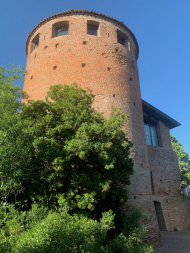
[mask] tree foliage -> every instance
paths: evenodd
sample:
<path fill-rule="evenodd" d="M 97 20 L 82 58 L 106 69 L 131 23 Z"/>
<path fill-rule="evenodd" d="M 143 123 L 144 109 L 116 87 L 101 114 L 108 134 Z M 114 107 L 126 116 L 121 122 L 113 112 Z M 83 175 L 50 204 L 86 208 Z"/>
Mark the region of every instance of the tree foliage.
<path fill-rule="evenodd" d="M 2 66 L 0 66 L 0 130 L 8 127 L 10 120 L 10 119 L 20 108 L 21 103 L 20 100 L 21 98 L 25 98 L 28 96 L 22 90 L 22 86 L 17 84 L 16 86 L 14 82 L 21 81 L 24 79 L 25 72 L 23 67 L 19 66 L 15 67 L 15 65 L 11 63 L 11 67 L 10 70 L 7 69 Z"/>
<path fill-rule="evenodd" d="M 12 126 L 11 131 L 3 133 L 7 138 L 1 137 L 2 148 L 0 153 L 1 159 L 1 177 L 3 184 L 1 192 L 2 196 L 8 200 L 16 199 L 16 201 L 28 201 L 41 201 L 49 205 L 53 205 L 56 201 L 57 194 L 64 194 L 65 198 L 69 200 L 70 207 L 76 210 L 82 210 L 89 211 L 95 210 L 96 204 L 102 201 L 101 205 L 97 208 L 102 212 L 104 208 L 109 210 L 111 206 L 122 205 L 126 200 L 126 191 L 122 187 L 130 183 L 130 176 L 133 171 L 133 163 L 131 158 L 129 158 L 130 149 L 132 145 L 128 140 L 125 133 L 121 130 L 127 118 L 121 110 L 113 109 L 109 119 L 105 119 L 102 114 L 95 111 L 92 107 L 94 97 L 91 92 L 86 93 L 85 91 L 75 85 L 69 86 L 56 85 L 51 87 L 46 101 L 31 101 L 27 104 L 22 106 L 22 113 L 17 115 L 17 123 Z M 97 210 L 92 214 L 97 215 Z"/>
<path fill-rule="evenodd" d="M 141 252 L 150 252 L 151 248 L 142 244 L 144 229 L 140 222 L 142 214 L 138 209 L 129 215 L 123 214 L 121 207 L 127 204 L 127 192 L 124 186 L 130 184 L 130 176 L 133 172 L 133 162 L 129 155 L 132 144 L 122 129 L 127 119 L 122 110 L 113 108 L 110 116 L 107 120 L 102 114 L 95 111 L 92 106 L 95 97 L 90 90 L 85 91 L 74 84 L 70 86 L 66 85 L 52 85 L 45 100 L 31 101 L 21 105 L 20 98 L 27 97 L 22 91 L 20 87 L 14 85 L 14 81 L 23 78 L 24 72 L 21 67 L 15 68 L 13 64 L 11 72 L 1 66 L 0 73 L 0 113 L 0 160 L 0 242 L 0 250 L 4 252 L 96 252 Z M 22 113 L 17 113 L 20 108 Z"/>
<path fill-rule="evenodd" d="M 180 172 L 181 178 L 182 183 L 185 184 L 190 185 L 190 161 L 188 153 L 185 152 L 183 148 L 183 146 L 171 133 L 170 135 L 171 139 L 172 147 L 177 156 L 179 165 Z"/>
<path fill-rule="evenodd" d="M 0 252 L 34 253 L 36 252 L 41 253 L 56 252 L 65 253 L 74 252 L 107 253 L 116 252 L 124 253 L 128 252 L 135 253 L 148 253 L 152 252 L 152 246 L 144 245 L 142 241 L 145 230 L 139 221 L 142 217 L 142 213 L 137 209 L 126 215 L 125 224 L 128 226 L 123 228 L 123 233 L 116 237 L 111 239 L 107 239 L 107 233 L 114 228 L 114 215 L 112 211 L 110 211 L 103 213 L 102 218 L 98 221 L 79 214 L 70 215 L 68 206 L 63 198 L 59 198 L 59 205 L 56 211 L 52 211 L 33 203 L 31 210 L 27 212 L 17 211 L 11 206 L 8 207 L 5 205 L 0 208 L 0 223 L 3 220 L 6 208 L 9 208 L 9 212 L 6 218 L 6 226 L 2 227 L 0 234 Z"/>

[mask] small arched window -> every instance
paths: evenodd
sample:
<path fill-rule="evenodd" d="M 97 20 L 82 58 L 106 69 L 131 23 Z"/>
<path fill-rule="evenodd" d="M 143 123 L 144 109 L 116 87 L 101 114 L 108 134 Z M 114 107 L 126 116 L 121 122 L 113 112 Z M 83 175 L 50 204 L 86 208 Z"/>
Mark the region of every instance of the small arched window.
<path fill-rule="evenodd" d="M 87 23 L 87 34 L 92 35 L 99 36 L 99 22 L 95 21 L 88 20 Z"/>
<path fill-rule="evenodd" d="M 63 21 L 53 24 L 52 31 L 52 38 L 55 37 L 56 37 L 64 35 L 68 35 L 69 33 L 69 22 L 67 21 Z"/>

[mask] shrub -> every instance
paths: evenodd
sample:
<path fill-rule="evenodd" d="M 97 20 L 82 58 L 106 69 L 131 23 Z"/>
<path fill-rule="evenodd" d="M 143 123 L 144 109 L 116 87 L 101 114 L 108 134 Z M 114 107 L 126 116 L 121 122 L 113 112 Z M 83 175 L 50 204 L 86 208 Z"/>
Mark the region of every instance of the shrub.
<path fill-rule="evenodd" d="M 35 204 L 33 205 L 31 210 L 27 212 L 17 211 L 9 207 L 9 211 L 6 218 L 6 225 L 1 226 L 0 237 L 0 252 L 37 253 L 35 252 L 42 253 L 54 252 L 69 253 L 81 252 L 97 253 L 116 252 L 147 253 L 151 252 L 152 248 L 142 243 L 143 235 L 145 230 L 140 224 L 140 218 L 142 215 L 139 210 L 134 210 L 130 215 L 128 214 L 125 221 L 128 225 L 126 225 L 122 233 L 113 239 L 108 239 L 107 232 L 114 229 L 114 218 L 115 216 L 112 211 L 103 213 L 99 222 L 83 215 L 70 215 L 68 206 L 60 200 L 60 207 L 55 211 L 49 211 Z M 136 217 L 135 225 L 130 222 Z M 3 218 L 1 214 L 1 222 Z"/>

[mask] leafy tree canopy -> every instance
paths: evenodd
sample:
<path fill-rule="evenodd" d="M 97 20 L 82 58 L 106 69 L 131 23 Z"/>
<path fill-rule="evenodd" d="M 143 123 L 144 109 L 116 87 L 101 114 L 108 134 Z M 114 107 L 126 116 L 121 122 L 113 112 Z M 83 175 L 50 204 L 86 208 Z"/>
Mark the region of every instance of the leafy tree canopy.
<path fill-rule="evenodd" d="M 86 92 L 74 84 L 70 86 L 66 85 L 57 85 L 51 86 L 46 100 L 31 101 L 21 107 L 22 111 L 17 117 L 17 122 L 12 126 L 10 131 L 6 132 L 0 137 L 1 147 L 0 153 L 1 161 L 0 167 L 1 179 L 1 197 L 11 202 L 16 200 L 19 204 L 24 205 L 34 201 L 40 201 L 51 206 L 55 205 L 58 194 L 64 194 L 66 199 L 69 201 L 70 208 L 76 211 L 86 212 L 90 211 L 96 218 L 100 218 L 100 214 L 104 211 L 116 209 L 126 202 L 127 196 L 126 191 L 123 187 L 130 183 L 130 176 L 133 172 L 133 162 L 129 156 L 131 145 L 122 129 L 127 117 L 120 109 L 113 109 L 109 119 L 104 118 L 102 113 L 97 112 L 91 107 L 95 96 L 89 91 Z"/>
<path fill-rule="evenodd" d="M 172 147 L 177 156 L 179 164 L 180 172 L 182 183 L 189 185 L 190 185 L 190 161 L 188 153 L 185 152 L 183 148 L 183 146 L 171 133 L 170 135 L 171 139 Z"/>
<path fill-rule="evenodd" d="M 19 99 L 28 97 L 22 91 L 20 87 L 14 85 L 14 81 L 24 78 L 24 68 L 12 66 L 10 72 L 1 66 L 0 71 L 0 251 L 5 252 L 63 252 L 87 252 L 151 252 L 152 248 L 143 244 L 142 240 L 145 230 L 141 224 L 142 212 L 136 210 L 129 215 L 123 214 L 120 207 L 127 202 L 127 192 L 124 187 L 130 183 L 130 176 L 133 172 L 133 163 L 129 155 L 132 144 L 122 130 L 127 117 L 121 110 L 113 108 L 109 119 L 105 119 L 102 113 L 96 112 L 92 107 L 94 97 L 90 90 L 85 91 L 74 84 L 70 86 L 55 85 L 51 87 L 45 100 L 31 101 L 21 106 Z M 21 113 L 17 112 L 21 107 Z"/>
<path fill-rule="evenodd" d="M 12 69 L 8 70 L 2 66 L 0 66 L 0 130 L 7 127 L 8 126 L 7 121 L 9 122 L 10 121 L 10 117 L 15 114 L 20 107 L 21 103 L 19 99 L 24 98 L 22 97 L 27 97 L 26 93 L 23 92 L 22 89 L 21 85 L 15 85 L 15 82 L 20 81 L 24 79 L 25 72 L 23 67 L 19 66 L 15 67 L 15 65 L 11 63 L 11 68 Z"/>

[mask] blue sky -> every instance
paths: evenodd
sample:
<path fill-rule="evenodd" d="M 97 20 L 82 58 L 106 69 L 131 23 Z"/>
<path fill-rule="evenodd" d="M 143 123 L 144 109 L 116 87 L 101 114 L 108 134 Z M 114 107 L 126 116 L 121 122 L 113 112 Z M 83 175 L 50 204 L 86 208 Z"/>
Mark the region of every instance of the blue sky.
<path fill-rule="evenodd" d="M 7 67 L 13 62 L 17 65 L 21 64 L 25 66 L 26 62 L 25 47 L 25 43 L 28 33 L 42 20 L 50 15 L 71 9 L 92 10 L 106 14 L 124 22 L 132 31 L 136 37 L 139 44 L 139 58 L 138 63 L 142 98 L 182 124 L 183 125 L 171 130 L 172 134 L 182 143 L 186 152 L 190 154 L 190 112 L 190 101 L 189 97 L 190 93 L 190 65 L 189 61 L 190 57 L 189 43 L 190 39 L 190 0 L 158 0 L 124 0 L 120 1 L 100 0 L 93 1 L 85 0 L 76 0 L 64 1 L 58 0 L 54 1 L 46 0 L 7 0 L 1 1 L 0 10 L 0 64 Z"/>

